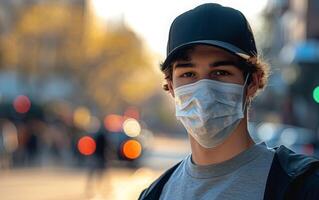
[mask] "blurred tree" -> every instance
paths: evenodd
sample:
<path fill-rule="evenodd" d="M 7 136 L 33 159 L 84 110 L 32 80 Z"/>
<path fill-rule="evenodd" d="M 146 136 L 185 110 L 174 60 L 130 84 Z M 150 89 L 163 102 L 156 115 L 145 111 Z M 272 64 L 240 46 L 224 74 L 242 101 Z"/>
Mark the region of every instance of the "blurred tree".
<path fill-rule="evenodd" d="M 19 17 L 11 30 L 0 37 L 1 46 L 2 66 L 19 74 L 22 85 L 27 86 L 32 89 L 32 96 L 41 99 L 44 92 L 46 83 L 49 78 L 58 77 L 68 81 L 73 87 L 72 93 L 68 98 L 77 104 L 86 104 L 97 105 L 96 109 L 102 109 L 102 111 L 116 112 L 127 104 L 139 105 L 153 94 L 158 81 L 154 81 L 156 77 L 152 67 L 150 53 L 146 52 L 142 42 L 123 22 L 115 25 L 102 26 L 96 22 L 93 16 L 84 5 L 67 4 L 49 1 L 28 6 L 15 16 Z"/>

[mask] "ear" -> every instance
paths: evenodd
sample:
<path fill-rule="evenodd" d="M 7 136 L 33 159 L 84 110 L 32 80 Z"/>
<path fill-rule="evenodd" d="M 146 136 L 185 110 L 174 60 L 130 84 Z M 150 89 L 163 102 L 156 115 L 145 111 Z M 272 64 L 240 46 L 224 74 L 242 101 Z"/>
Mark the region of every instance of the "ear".
<path fill-rule="evenodd" d="M 258 73 L 252 73 L 251 76 L 251 81 L 249 85 L 247 87 L 246 100 L 249 100 L 253 98 L 257 91 L 259 87 L 260 83 L 260 75 L 259 77 Z"/>
<path fill-rule="evenodd" d="M 167 80 L 168 90 L 169 88 L 169 93 L 171 94 L 173 98 L 175 98 L 174 89 L 173 88 L 173 84 L 172 80 Z"/>

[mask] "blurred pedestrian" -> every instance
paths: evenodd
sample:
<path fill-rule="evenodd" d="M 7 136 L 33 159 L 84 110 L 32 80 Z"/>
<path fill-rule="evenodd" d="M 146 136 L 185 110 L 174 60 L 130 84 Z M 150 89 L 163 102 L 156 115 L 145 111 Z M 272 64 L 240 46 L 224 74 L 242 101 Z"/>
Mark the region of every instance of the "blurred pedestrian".
<path fill-rule="evenodd" d="M 176 116 L 188 132 L 192 153 L 175 166 L 168 170 L 148 188 L 142 192 L 139 199 L 146 200 L 153 199 L 169 200 L 220 199 L 272 199 L 319 199 L 319 161 L 313 158 L 302 155 L 298 155 L 283 146 L 275 149 L 268 149 L 264 143 L 255 144 L 249 134 L 247 126 L 248 112 L 252 99 L 266 86 L 268 75 L 268 65 L 263 62 L 257 51 L 253 34 L 248 22 L 241 12 L 229 7 L 224 7 L 218 4 L 208 3 L 199 6 L 178 16 L 171 25 L 167 47 L 167 56 L 161 68 L 166 77 L 167 84 L 163 87 L 175 98 Z"/>
<path fill-rule="evenodd" d="M 88 196 L 97 195 L 103 195 L 101 194 L 94 194 L 97 193 L 102 193 L 102 191 L 106 191 L 111 192 L 110 183 L 109 185 L 108 180 L 104 179 L 106 178 L 105 176 L 108 164 L 109 144 L 108 138 L 107 137 L 104 131 L 104 129 L 100 129 L 94 136 L 94 138 L 96 145 L 94 153 L 89 157 L 89 171 L 86 189 L 86 192 Z M 105 185 L 105 186 L 109 188 L 101 188 Z"/>
<path fill-rule="evenodd" d="M 26 158 L 26 162 L 25 164 L 30 167 L 30 166 L 33 167 L 39 165 L 38 159 L 39 153 L 39 143 L 40 127 L 37 127 L 36 119 L 28 119 L 26 122 L 27 131 L 25 147 Z"/>

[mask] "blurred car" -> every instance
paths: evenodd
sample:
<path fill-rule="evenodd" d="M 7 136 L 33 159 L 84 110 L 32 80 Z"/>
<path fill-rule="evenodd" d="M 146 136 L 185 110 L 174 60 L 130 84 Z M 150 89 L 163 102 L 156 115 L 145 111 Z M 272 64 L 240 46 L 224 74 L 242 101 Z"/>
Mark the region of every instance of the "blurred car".
<path fill-rule="evenodd" d="M 75 121 L 72 115 L 68 116 L 66 110 L 61 110 L 62 113 L 56 112 L 56 108 L 49 109 L 43 105 L 36 104 L 35 102 L 25 98 L 18 102 L 0 102 L 0 155 L 10 153 L 11 163 L 12 167 L 19 166 L 30 166 L 33 162 L 37 165 L 55 164 L 67 165 L 77 167 L 85 167 L 93 164 L 101 166 L 104 162 L 112 165 L 132 167 L 138 167 L 142 158 L 143 154 L 147 149 L 147 144 L 152 132 L 146 129 L 146 125 L 135 119 L 118 115 L 109 115 L 107 119 L 102 120 L 94 116 L 88 118 L 93 122 L 86 127 L 79 126 L 83 124 L 74 123 L 82 120 Z M 0 156 L 0 164 L 8 161 L 2 161 Z M 80 120 L 87 117 L 80 116 Z"/>

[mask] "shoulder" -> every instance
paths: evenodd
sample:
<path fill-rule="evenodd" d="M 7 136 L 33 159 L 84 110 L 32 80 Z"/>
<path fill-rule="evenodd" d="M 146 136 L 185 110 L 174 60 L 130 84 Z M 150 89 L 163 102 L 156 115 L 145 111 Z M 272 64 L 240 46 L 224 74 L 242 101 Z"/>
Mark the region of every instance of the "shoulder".
<path fill-rule="evenodd" d="M 299 199 L 315 200 L 319 199 L 319 165 L 317 164 L 312 167 L 308 169 L 302 174 L 296 177 L 290 186 L 290 196 Z"/>
<path fill-rule="evenodd" d="M 275 154 L 270 171 L 268 177 L 266 188 L 266 196 L 269 195 L 273 197 L 268 199 L 278 199 L 279 194 L 282 195 L 293 197 L 293 199 L 319 199 L 319 160 L 313 157 L 296 153 L 287 148 L 283 146 L 279 146 L 281 147 L 275 149 Z M 276 192 L 276 198 L 270 194 Z M 311 196 L 315 196 L 317 198 L 310 197 Z M 304 198 L 308 196 L 309 198 Z M 299 198 L 295 198 L 298 196 Z"/>
<path fill-rule="evenodd" d="M 319 168 L 319 160 L 316 158 L 311 156 L 300 154 L 298 154 L 292 151 L 284 146 L 281 146 L 275 150 L 275 158 L 279 159 L 278 160 L 278 163 L 285 173 L 291 177 L 294 178 L 301 177 L 299 176 L 315 175 Z"/>
<path fill-rule="evenodd" d="M 165 171 L 162 175 L 151 184 L 148 188 L 144 189 L 140 195 L 139 200 L 158 199 L 160 199 L 159 198 L 164 187 L 166 183 L 174 172 L 180 165 L 183 161 L 181 161 L 169 169 Z"/>

